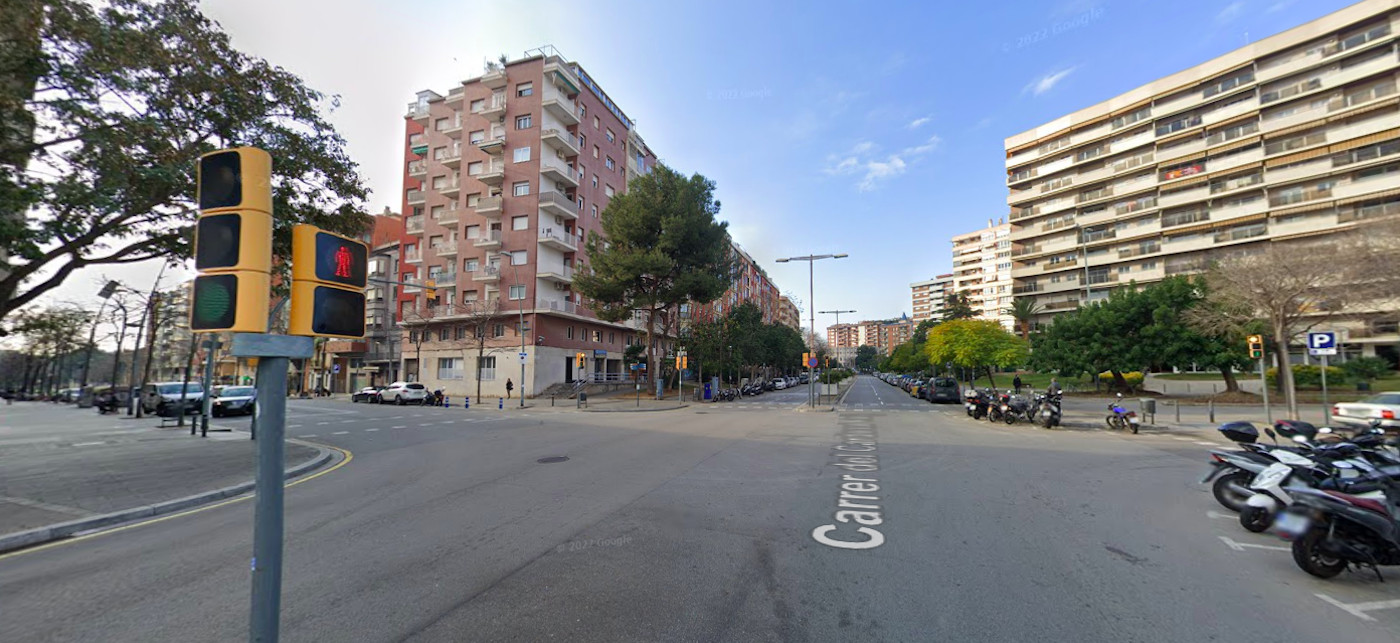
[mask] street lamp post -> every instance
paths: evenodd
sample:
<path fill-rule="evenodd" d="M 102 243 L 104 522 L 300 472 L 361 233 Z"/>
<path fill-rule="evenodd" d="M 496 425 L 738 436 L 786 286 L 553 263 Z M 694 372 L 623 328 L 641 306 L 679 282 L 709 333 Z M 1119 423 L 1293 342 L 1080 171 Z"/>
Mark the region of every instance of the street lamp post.
<path fill-rule="evenodd" d="M 836 326 L 840 326 L 839 318 L 841 314 L 846 313 L 854 313 L 858 311 L 854 310 L 832 310 L 830 311 L 818 311 L 822 314 L 834 314 L 836 321 Z M 831 347 L 834 349 L 835 347 Z"/>
<path fill-rule="evenodd" d="M 90 332 L 80 385 L 80 402 L 82 399 L 82 395 L 86 393 L 89 377 L 89 371 L 93 352 L 95 351 L 95 338 L 97 326 L 100 321 L 107 302 L 121 285 L 115 281 L 108 281 L 97 295 L 103 300 L 93 321 Z"/>
<path fill-rule="evenodd" d="M 525 356 L 526 352 L 525 343 L 525 326 L 523 313 L 524 309 L 525 293 L 522 291 L 522 297 L 518 300 L 519 318 L 518 332 L 521 342 L 519 359 L 520 363 L 520 408 L 525 408 Z M 513 260 L 513 255 L 507 252 L 499 251 L 497 255 L 509 259 L 512 270 L 512 279 L 524 289 L 524 284 L 520 283 L 518 277 L 518 271 Z"/>
<path fill-rule="evenodd" d="M 815 335 L 816 331 L 815 322 L 814 287 L 814 270 L 813 265 L 815 261 L 823 259 L 837 259 L 849 257 L 845 252 L 836 254 L 811 255 L 776 259 L 777 263 L 786 263 L 792 261 L 807 261 L 809 265 L 809 317 L 813 339 L 812 346 L 814 353 L 816 348 Z M 809 361 L 808 367 L 809 375 L 809 405 L 815 409 L 815 377 L 814 368 Z"/>

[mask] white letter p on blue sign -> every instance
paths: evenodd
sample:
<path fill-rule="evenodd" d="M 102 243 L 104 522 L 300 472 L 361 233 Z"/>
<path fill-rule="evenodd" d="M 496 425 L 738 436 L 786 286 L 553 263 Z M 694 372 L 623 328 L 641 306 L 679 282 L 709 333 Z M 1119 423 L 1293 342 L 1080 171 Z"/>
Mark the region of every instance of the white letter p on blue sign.
<path fill-rule="evenodd" d="M 1320 349 L 1331 348 L 1335 346 L 1335 333 L 1329 332 L 1315 332 L 1308 334 L 1308 339 L 1309 347 L 1315 349 Z"/>

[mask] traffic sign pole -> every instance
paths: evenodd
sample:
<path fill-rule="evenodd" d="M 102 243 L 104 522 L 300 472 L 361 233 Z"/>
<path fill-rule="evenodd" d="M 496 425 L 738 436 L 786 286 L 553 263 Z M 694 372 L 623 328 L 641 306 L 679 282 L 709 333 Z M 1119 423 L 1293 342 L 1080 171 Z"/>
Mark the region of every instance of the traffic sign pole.
<path fill-rule="evenodd" d="M 1327 373 L 1328 363 L 1328 358 L 1326 354 L 1321 355 L 1322 369 L 1321 374 L 1322 396 L 1322 401 L 1324 417 L 1324 426 L 1330 425 L 1330 407 L 1328 403 Z"/>

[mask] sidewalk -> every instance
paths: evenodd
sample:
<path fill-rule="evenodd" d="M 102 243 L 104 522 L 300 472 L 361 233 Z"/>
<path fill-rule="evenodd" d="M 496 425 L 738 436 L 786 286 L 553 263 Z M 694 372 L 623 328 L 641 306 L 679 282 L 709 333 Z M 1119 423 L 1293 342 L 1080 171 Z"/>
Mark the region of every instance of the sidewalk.
<path fill-rule="evenodd" d="M 1193 432 L 1213 431 L 1221 424 L 1234 421 L 1246 421 L 1255 423 L 1261 427 L 1267 425 L 1267 417 L 1262 405 L 1215 405 L 1213 411 L 1214 417 L 1212 422 L 1210 405 L 1189 403 L 1178 406 L 1174 400 L 1156 399 L 1156 417 L 1144 415 L 1139 398 L 1124 397 L 1123 402 L 1124 407 L 1138 413 L 1143 419 L 1143 430 L 1167 430 Z M 1078 426 L 1104 427 L 1109 398 L 1089 399 L 1066 397 L 1062 405 L 1065 422 Z M 1319 404 L 1304 404 L 1299 406 L 1299 419 L 1319 426 L 1325 426 L 1324 407 Z M 1274 421 L 1289 417 L 1285 406 L 1270 404 Z"/>
<path fill-rule="evenodd" d="M 246 433 L 210 432 L 208 438 L 190 436 L 187 428 L 158 428 L 158 418 L 136 420 L 72 406 L 20 401 L 0 413 L 0 551 L 60 538 L 75 532 L 143 516 L 160 514 L 245 492 L 236 487 L 250 485 L 255 473 L 255 444 Z M 332 458 L 331 450 L 290 442 L 286 446 L 286 465 L 289 471 L 310 464 L 320 465 Z M 207 496 L 172 505 L 171 501 L 201 495 Z"/>

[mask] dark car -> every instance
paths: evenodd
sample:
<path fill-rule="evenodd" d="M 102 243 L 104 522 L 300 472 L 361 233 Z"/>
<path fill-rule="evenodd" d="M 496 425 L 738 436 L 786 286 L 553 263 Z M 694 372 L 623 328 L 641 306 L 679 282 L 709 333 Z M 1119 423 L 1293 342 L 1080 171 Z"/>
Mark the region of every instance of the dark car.
<path fill-rule="evenodd" d="M 222 386 L 212 397 L 211 411 L 214 416 L 220 416 L 244 414 L 251 415 L 255 410 L 256 388 L 251 386 Z"/>
<path fill-rule="evenodd" d="M 365 387 L 356 392 L 351 395 L 351 402 L 357 402 L 378 403 L 382 402 L 380 391 L 383 390 L 379 387 Z"/>
<path fill-rule="evenodd" d="M 921 390 L 921 397 L 931 402 L 940 402 L 957 403 L 961 401 L 961 397 L 958 383 L 955 379 L 947 377 L 937 377 L 930 380 Z"/>

